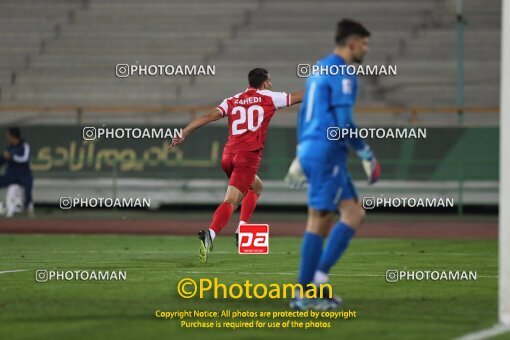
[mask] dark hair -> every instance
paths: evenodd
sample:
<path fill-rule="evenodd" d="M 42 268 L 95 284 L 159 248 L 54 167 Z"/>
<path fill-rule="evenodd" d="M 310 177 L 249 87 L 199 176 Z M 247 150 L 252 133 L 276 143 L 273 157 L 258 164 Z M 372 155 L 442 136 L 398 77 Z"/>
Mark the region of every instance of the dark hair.
<path fill-rule="evenodd" d="M 358 36 L 364 38 L 370 36 L 370 32 L 360 23 L 356 21 L 349 19 L 343 19 L 337 23 L 337 30 L 335 40 L 338 45 L 344 45 L 349 37 L 354 36 Z"/>
<path fill-rule="evenodd" d="M 269 75 L 267 70 L 262 68 L 256 68 L 251 70 L 248 74 L 248 80 L 250 87 L 256 88 L 260 88 L 265 81 L 268 80 Z"/>
<path fill-rule="evenodd" d="M 8 130 L 9 135 L 10 135 L 18 139 L 21 139 L 21 133 L 19 128 L 17 127 L 9 127 Z"/>

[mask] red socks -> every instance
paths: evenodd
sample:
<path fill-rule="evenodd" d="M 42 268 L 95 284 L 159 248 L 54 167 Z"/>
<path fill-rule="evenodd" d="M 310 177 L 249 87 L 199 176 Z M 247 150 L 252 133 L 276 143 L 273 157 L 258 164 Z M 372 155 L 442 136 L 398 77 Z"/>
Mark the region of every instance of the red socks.
<path fill-rule="evenodd" d="M 245 196 L 242 201 L 240 217 L 240 221 L 245 221 L 243 222 L 249 223 L 249 219 L 250 219 L 255 209 L 257 203 L 258 197 L 256 193 L 252 190 L 249 190 Z"/>
<path fill-rule="evenodd" d="M 219 205 L 214 214 L 212 222 L 210 228 L 212 230 L 217 234 L 226 226 L 230 218 L 234 211 L 233 207 L 229 202 L 224 202 Z M 242 201 L 240 220 L 248 223 L 250 218 L 254 211 L 257 203 L 258 197 L 256 193 L 250 189 Z"/>
<path fill-rule="evenodd" d="M 234 211 L 233 207 L 230 203 L 226 202 L 224 202 L 219 205 L 214 214 L 212 222 L 210 228 L 211 229 L 217 234 L 225 227 Z"/>

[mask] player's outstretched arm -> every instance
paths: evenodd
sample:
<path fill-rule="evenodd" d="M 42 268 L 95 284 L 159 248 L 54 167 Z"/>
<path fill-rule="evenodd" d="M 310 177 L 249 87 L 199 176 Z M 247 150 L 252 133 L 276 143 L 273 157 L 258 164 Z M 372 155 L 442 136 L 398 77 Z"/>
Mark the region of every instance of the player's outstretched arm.
<path fill-rule="evenodd" d="M 181 144 L 185 139 L 192 131 L 212 122 L 218 120 L 222 118 L 222 112 L 217 108 L 204 115 L 195 119 L 183 129 L 182 138 L 177 137 L 172 139 L 172 143 L 170 144 L 169 149 L 176 145 Z"/>
<path fill-rule="evenodd" d="M 381 169 L 378 161 L 370 147 L 365 142 L 362 138 L 356 137 L 346 139 L 349 144 L 355 151 L 357 155 L 361 160 L 363 168 L 367 176 L 369 184 L 373 184 L 379 180 Z M 339 106 L 335 108 L 335 113 L 339 129 L 340 128 L 356 129 L 356 125 L 353 120 L 352 113 L 352 106 Z"/>
<path fill-rule="evenodd" d="M 304 92 L 302 91 L 298 92 L 294 92 L 290 94 L 290 105 L 292 105 L 296 104 L 301 103 L 304 95 Z"/>

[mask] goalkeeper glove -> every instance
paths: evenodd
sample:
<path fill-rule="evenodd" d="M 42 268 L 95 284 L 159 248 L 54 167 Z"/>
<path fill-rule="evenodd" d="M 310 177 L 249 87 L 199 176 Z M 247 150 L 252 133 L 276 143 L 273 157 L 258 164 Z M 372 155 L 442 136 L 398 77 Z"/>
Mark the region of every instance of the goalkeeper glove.
<path fill-rule="evenodd" d="M 368 180 L 368 184 L 373 184 L 379 180 L 381 169 L 380 165 L 372 151 L 367 144 L 363 149 L 356 152 L 358 156 L 361 160 L 363 168 L 367 176 Z"/>
<path fill-rule="evenodd" d="M 290 188 L 295 190 L 303 188 L 307 181 L 306 177 L 304 173 L 298 158 L 296 157 L 293 161 L 290 166 L 287 174 L 284 180 L 285 182 Z"/>

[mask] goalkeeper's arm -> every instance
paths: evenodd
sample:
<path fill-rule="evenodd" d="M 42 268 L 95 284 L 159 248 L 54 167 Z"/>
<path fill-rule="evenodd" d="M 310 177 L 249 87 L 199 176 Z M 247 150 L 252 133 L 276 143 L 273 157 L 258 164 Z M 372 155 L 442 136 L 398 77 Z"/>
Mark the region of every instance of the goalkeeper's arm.
<path fill-rule="evenodd" d="M 360 159 L 361 159 L 364 170 L 368 178 L 369 184 L 372 184 L 378 181 L 380 174 L 380 166 L 370 147 L 366 144 L 364 140 L 356 135 L 353 138 L 350 133 L 345 141 L 353 148 Z M 336 120 L 340 129 L 346 128 L 355 130 L 357 127 L 353 120 L 352 110 L 352 106 L 337 106 L 335 109 Z"/>

